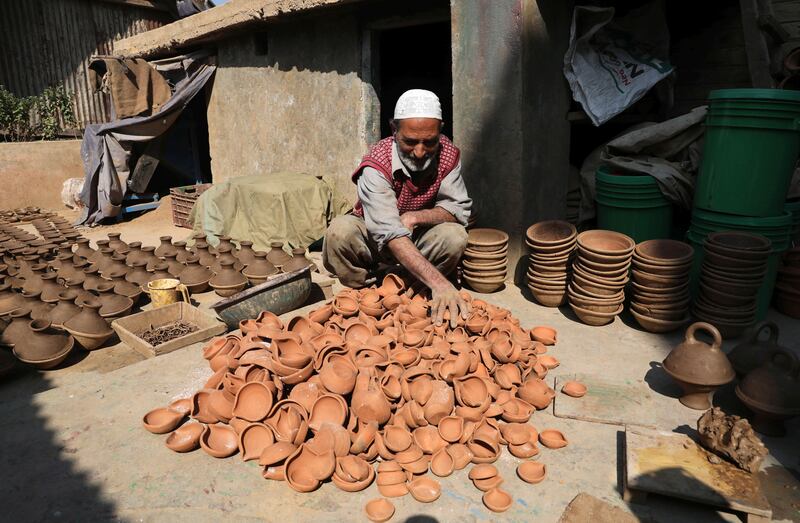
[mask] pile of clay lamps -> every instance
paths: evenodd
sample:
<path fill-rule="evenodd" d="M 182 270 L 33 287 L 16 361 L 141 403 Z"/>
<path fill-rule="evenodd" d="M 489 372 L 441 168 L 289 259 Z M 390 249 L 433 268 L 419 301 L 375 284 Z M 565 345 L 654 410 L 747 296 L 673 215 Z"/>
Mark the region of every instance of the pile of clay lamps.
<path fill-rule="evenodd" d="M 655 239 L 642 242 L 636 246 L 633 256 L 630 311 L 641 327 L 650 332 L 661 333 L 676 330 L 687 323 L 690 299 L 689 292 L 690 271 L 695 250 L 687 243 L 666 239 Z"/>
<path fill-rule="evenodd" d="M 481 465 L 497 461 L 505 444 L 512 455 L 525 461 L 540 454 L 538 443 L 553 449 L 566 446 L 566 437 L 555 429 L 538 430 L 528 422 L 536 410 L 548 408 L 556 392 L 543 381 L 549 370 L 560 364 L 547 350 L 556 344 L 556 330 L 545 326 L 525 330 L 509 312 L 463 293 L 473 309 L 467 319 L 434 327 L 429 316 L 429 302 L 421 295 L 410 295 L 399 278 L 389 274 L 378 288 L 345 291 L 307 316 L 297 316 L 286 324 L 269 312 L 240 324 L 241 333 L 213 339 L 203 350 L 214 373 L 201 391 L 144 415 L 144 427 L 157 434 L 170 433 L 165 444 L 179 453 L 201 448 L 211 456 L 223 458 L 239 453 L 243 460 L 258 460 L 264 478 L 283 481 L 298 492 L 312 492 L 329 479 L 340 489 L 350 492 L 363 490 L 374 482 L 383 498 L 410 495 L 420 502 L 431 502 L 440 496 L 441 486 L 434 476 L 445 477 L 472 464 Z M 511 498 L 495 484 L 480 483 L 483 499 L 491 510 L 506 510 Z M 370 500 L 365 509 L 372 520 L 391 517 L 394 511 L 390 500 Z M 545 468 L 523 462 L 517 475 L 533 484 L 544 478 Z"/>
<path fill-rule="evenodd" d="M 577 236 L 577 258 L 573 266 L 573 276 L 568 288 L 568 301 L 573 311 L 583 323 L 594 326 L 606 325 L 622 312 L 625 298 L 624 289 L 629 280 L 629 271 L 635 243 L 631 238 L 618 232 L 603 230 L 593 230 L 583 232 Z"/>
<path fill-rule="evenodd" d="M 467 246 L 462 259 L 463 278 L 472 290 L 482 293 L 491 293 L 502 287 L 507 275 L 508 234 L 496 229 L 478 228 L 469 230 Z"/>
<path fill-rule="evenodd" d="M 766 276 L 768 259 L 771 253 L 771 241 L 763 236 L 749 233 L 729 231 L 708 234 L 704 242 L 704 253 L 699 285 L 699 291 L 691 311 L 696 319 L 713 324 L 725 338 L 736 338 L 756 321 L 757 297 Z"/>
<path fill-rule="evenodd" d="M 796 247 L 786 252 L 783 258 L 783 266 L 779 269 L 774 298 L 774 304 L 776 309 L 780 312 L 788 316 L 795 318 L 800 318 L 800 247 Z"/>
<path fill-rule="evenodd" d="M 531 250 L 527 275 L 528 287 L 538 303 L 547 307 L 558 307 L 566 302 L 567 289 L 571 275 L 573 256 L 577 242 L 577 232 L 575 226 L 565 221 L 553 220 L 536 223 L 526 230 L 526 243 Z"/>

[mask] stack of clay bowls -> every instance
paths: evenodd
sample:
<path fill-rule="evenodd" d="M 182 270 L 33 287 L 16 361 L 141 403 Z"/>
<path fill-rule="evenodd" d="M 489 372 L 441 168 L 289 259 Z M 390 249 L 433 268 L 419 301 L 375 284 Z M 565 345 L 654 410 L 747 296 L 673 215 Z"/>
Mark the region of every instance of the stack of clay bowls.
<path fill-rule="evenodd" d="M 779 270 L 775 289 L 774 300 L 774 304 L 777 310 L 788 316 L 796 318 L 800 318 L 800 247 L 796 247 L 786 252 L 783 259 L 783 265 Z"/>
<path fill-rule="evenodd" d="M 742 332 L 755 323 L 757 307 L 757 296 L 766 276 L 768 259 L 771 253 L 771 241 L 764 236 L 741 232 L 728 231 L 709 234 L 704 243 L 704 254 L 700 278 L 699 291 L 692 310 L 694 316 L 698 319 L 713 324 L 725 338 L 737 338 Z"/>
<path fill-rule="evenodd" d="M 462 260 L 463 274 L 464 281 L 474 290 L 481 293 L 490 293 L 496 291 L 503 285 L 507 275 L 508 234 L 497 229 L 477 228 L 469 231 L 467 247 Z"/>
<path fill-rule="evenodd" d="M 527 273 L 528 287 L 538 303 L 548 307 L 556 307 L 564 304 L 566 300 L 567 288 L 571 274 L 573 255 L 577 241 L 577 232 L 575 226 L 565 221 L 551 220 L 537 223 L 528 228 L 526 232 L 526 242 L 531 251 Z"/>
<path fill-rule="evenodd" d="M 650 332 L 668 332 L 678 329 L 688 321 L 690 271 L 695 250 L 687 243 L 666 239 L 656 239 L 643 242 L 637 245 L 634 251 L 633 260 L 630 311 L 641 327 Z"/>
<path fill-rule="evenodd" d="M 573 276 L 568 288 L 568 300 L 572 309 L 581 321 L 589 325 L 597 326 L 609 324 L 623 311 L 624 288 L 628 281 L 632 255 L 636 243 L 627 236 L 618 232 L 603 230 L 590 230 L 577 235 L 577 258 L 573 266 Z"/>

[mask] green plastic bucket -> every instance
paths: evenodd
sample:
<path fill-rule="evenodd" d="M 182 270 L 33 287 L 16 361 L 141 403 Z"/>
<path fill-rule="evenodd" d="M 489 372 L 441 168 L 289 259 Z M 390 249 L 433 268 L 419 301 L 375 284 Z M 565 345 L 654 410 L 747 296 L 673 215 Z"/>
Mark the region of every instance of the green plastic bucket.
<path fill-rule="evenodd" d="M 672 231 L 673 208 L 670 202 L 663 196 L 655 179 L 648 175 L 621 175 L 611 174 L 607 166 L 602 166 L 596 172 L 596 184 L 597 224 L 598 228 L 615 231 L 628 235 L 638 243 L 650 239 L 669 238 Z"/>
<path fill-rule="evenodd" d="M 800 150 L 800 91 L 769 89 L 726 89 L 711 92 L 709 111 L 705 124 L 706 130 L 703 160 L 697 180 L 694 201 L 695 208 L 737 215 L 761 217 L 780 215 L 783 211 L 786 195 Z"/>
<path fill-rule="evenodd" d="M 754 218 L 718 215 L 715 226 L 698 226 L 696 222 L 696 213 L 692 218 L 692 225 L 687 234 L 687 240 L 694 247 L 695 251 L 690 277 L 690 289 L 692 297 L 696 296 L 699 286 L 699 280 L 704 254 L 704 248 L 703 243 L 707 235 L 713 232 L 732 230 L 760 234 L 772 241 L 772 252 L 768 260 L 767 272 L 757 297 L 757 321 L 763 320 L 766 316 L 772 297 L 782 254 L 790 247 L 789 235 L 791 228 L 791 214 L 787 212 L 780 217 L 773 217 L 760 219 Z M 776 230 L 774 226 L 762 228 L 760 231 L 755 224 L 760 220 L 772 225 L 779 220 L 783 222 L 782 230 Z M 736 226 L 736 220 L 743 222 L 745 226 Z M 705 219 L 709 219 L 709 215 L 705 215 Z"/>

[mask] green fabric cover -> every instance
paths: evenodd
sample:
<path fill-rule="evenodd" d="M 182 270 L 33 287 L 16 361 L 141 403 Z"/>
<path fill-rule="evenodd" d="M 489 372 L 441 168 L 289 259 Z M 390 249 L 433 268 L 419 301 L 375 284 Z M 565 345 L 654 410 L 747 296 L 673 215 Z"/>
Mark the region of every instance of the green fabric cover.
<path fill-rule="evenodd" d="M 305 248 L 323 236 L 330 221 L 337 216 L 348 212 L 352 207 L 352 203 L 338 191 L 330 177 L 295 173 L 276 173 L 244 176 L 215 184 L 198 198 L 190 215 L 194 232 L 202 232 L 207 235 L 209 244 L 216 246 L 219 242 L 217 236 L 227 235 L 236 240 L 251 240 L 255 250 L 268 250 L 270 242 L 282 241 L 286 250 L 296 247 Z"/>

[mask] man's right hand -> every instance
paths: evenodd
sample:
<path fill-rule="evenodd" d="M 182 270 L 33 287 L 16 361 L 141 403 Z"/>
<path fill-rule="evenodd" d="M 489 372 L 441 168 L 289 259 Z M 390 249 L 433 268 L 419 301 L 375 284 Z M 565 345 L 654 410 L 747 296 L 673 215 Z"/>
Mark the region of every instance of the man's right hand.
<path fill-rule="evenodd" d="M 462 319 L 467 319 L 471 305 L 464 299 L 453 285 L 447 282 L 447 286 L 442 286 L 442 288 L 431 289 L 432 294 L 431 305 L 431 316 L 435 325 L 439 326 L 443 323 L 445 312 L 449 310 L 450 324 L 452 329 L 457 326 L 458 316 L 460 315 Z"/>

